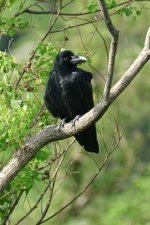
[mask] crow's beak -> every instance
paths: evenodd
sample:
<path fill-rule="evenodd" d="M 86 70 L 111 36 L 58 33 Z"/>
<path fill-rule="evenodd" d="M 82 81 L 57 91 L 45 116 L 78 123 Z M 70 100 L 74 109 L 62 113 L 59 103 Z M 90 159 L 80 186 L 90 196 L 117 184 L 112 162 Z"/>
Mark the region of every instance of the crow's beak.
<path fill-rule="evenodd" d="M 85 57 L 81 56 L 72 56 L 71 58 L 71 62 L 74 64 L 78 64 L 84 62 L 88 61 L 87 60 Z"/>

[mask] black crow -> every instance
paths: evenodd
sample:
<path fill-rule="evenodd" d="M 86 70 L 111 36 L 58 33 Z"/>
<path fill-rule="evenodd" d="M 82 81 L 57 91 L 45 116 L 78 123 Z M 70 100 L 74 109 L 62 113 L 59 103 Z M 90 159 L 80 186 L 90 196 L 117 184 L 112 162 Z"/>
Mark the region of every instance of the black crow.
<path fill-rule="evenodd" d="M 76 116 L 80 116 L 84 114 L 94 107 L 92 92 L 92 88 L 91 84 L 92 74 L 88 72 L 77 67 L 78 64 L 87 61 L 85 57 L 81 56 L 74 55 L 71 51 L 66 50 L 59 53 L 56 58 L 53 69 L 50 73 L 50 76 L 46 88 L 45 97 L 44 95 L 45 104 L 48 109 L 54 117 L 58 117 L 68 122 L 75 118 Z M 98 153 L 99 149 L 98 143 L 96 135 L 96 128 L 94 124 L 91 127 L 74 136 L 80 144 L 80 145 L 84 146 L 85 150 L 89 152 L 93 152 Z"/>

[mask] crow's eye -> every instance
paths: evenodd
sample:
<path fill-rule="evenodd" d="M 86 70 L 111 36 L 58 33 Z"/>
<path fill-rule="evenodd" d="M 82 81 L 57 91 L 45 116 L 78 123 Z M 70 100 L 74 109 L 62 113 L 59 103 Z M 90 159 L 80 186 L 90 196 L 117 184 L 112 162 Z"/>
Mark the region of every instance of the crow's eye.
<path fill-rule="evenodd" d="M 64 57 L 64 59 L 63 57 L 64 61 L 69 61 L 70 60 L 69 57 Z"/>

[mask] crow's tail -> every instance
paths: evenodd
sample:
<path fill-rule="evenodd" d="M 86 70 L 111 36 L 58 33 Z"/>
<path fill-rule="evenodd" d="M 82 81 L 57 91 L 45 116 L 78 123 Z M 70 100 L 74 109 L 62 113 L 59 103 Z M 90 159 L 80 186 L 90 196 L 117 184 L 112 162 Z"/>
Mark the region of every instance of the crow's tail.
<path fill-rule="evenodd" d="M 76 135 L 75 136 L 75 137 L 82 147 L 83 145 L 85 149 L 85 150 L 89 152 L 92 152 L 99 153 L 99 148 L 97 138 L 96 132 L 96 128 L 94 124 L 93 126 L 82 132 Z"/>

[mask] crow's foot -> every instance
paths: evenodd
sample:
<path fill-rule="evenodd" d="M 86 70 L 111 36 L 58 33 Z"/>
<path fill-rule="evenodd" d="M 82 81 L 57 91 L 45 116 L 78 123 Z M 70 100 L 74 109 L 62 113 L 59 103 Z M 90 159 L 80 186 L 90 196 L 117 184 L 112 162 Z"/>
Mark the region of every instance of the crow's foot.
<path fill-rule="evenodd" d="M 72 127 L 75 127 L 76 120 L 77 122 L 81 116 L 82 115 L 78 115 L 71 121 Z"/>
<path fill-rule="evenodd" d="M 69 119 L 65 118 L 61 120 L 58 128 L 59 130 L 65 126 L 63 125 L 69 121 L 67 120 Z"/>

